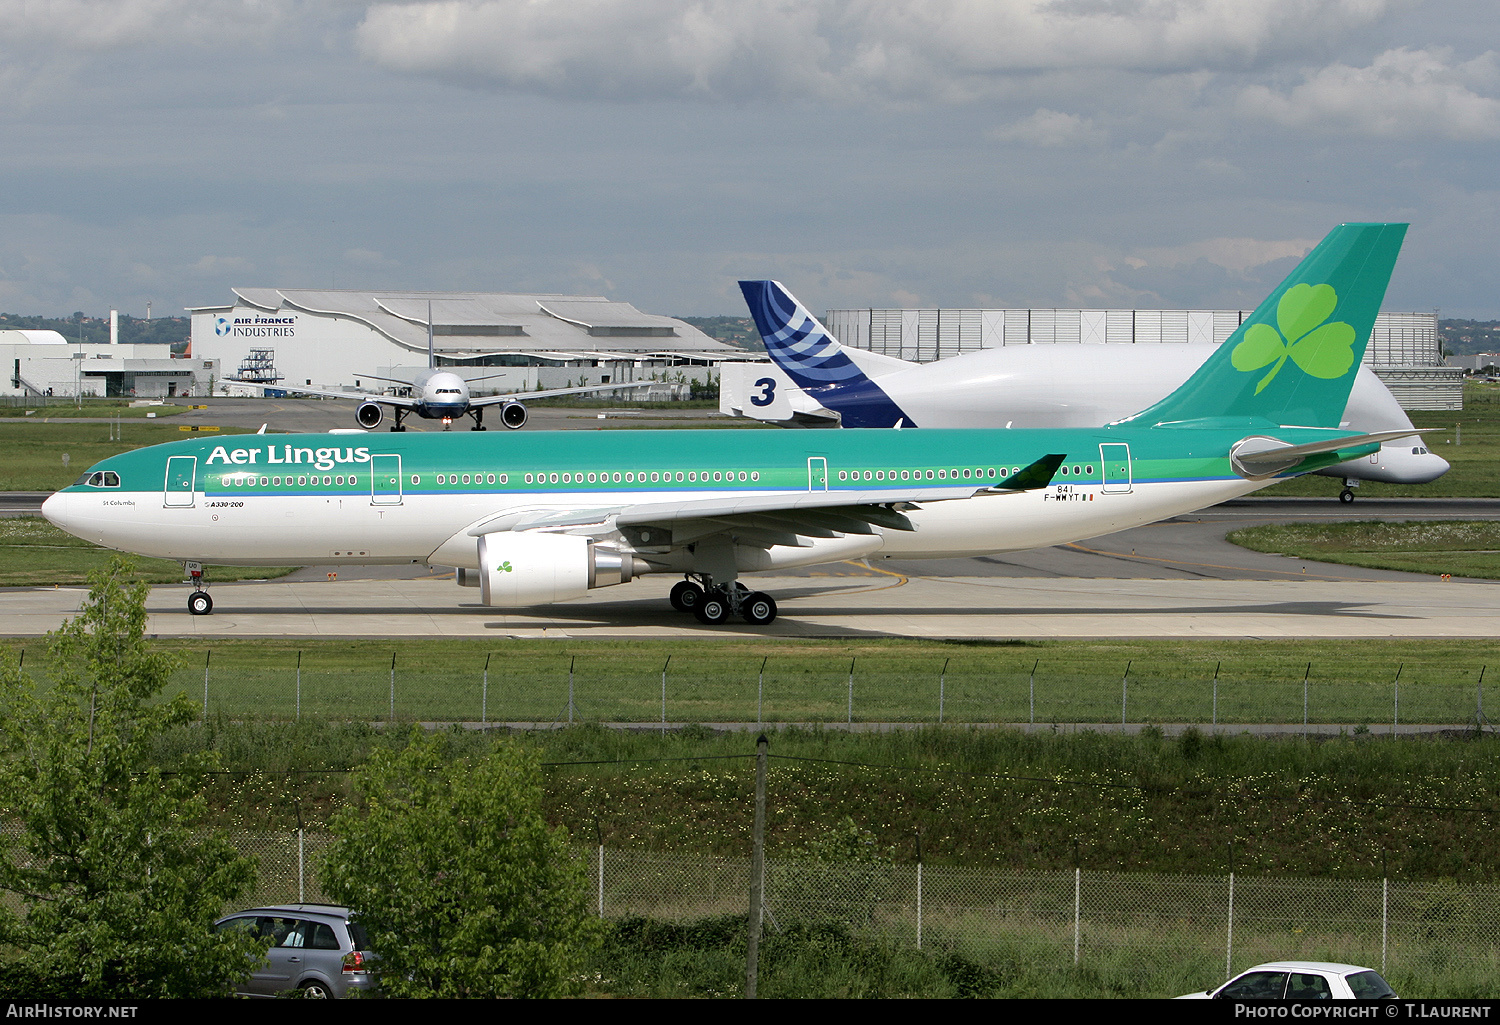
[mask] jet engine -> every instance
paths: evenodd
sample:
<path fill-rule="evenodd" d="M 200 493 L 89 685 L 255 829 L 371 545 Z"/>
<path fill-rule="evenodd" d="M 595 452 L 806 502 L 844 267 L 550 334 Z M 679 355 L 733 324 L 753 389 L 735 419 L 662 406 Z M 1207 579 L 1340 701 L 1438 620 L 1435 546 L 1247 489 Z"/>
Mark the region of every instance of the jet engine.
<path fill-rule="evenodd" d="M 518 429 L 526 424 L 528 417 L 528 411 L 522 403 L 517 401 L 513 401 L 502 404 L 500 412 L 500 418 L 503 425 L 509 429 Z"/>
<path fill-rule="evenodd" d="M 518 533 L 499 532 L 481 536 L 478 541 L 479 581 L 482 602 L 487 606 L 520 607 L 545 604 L 580 597 L 593 588 L 625 583 L 650 569 L 647 564 L 628 554 L 600 547 L 585 536 L 529 532 Z"/>
<path fill-rule="evenodd" d="M 375 429 L 383 419 L 383 411 L 379 403 L 365 401 L 358 406 L 356 412 L 356 419 L 360 426 L 366 429 Z"/>

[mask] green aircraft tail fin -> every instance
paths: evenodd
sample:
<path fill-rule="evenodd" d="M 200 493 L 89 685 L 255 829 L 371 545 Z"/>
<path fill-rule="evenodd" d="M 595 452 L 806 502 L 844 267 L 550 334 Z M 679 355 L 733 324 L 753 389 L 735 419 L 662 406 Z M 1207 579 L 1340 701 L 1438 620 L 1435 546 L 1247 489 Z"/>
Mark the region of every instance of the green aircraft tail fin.
<path fill-rule="evenodd" d="M 1214 418 L 1255 418 L 1282 425 L 1338 427 L 1408 225 L 1404 224 L 1343 224 L 1334 229 L 1181 387 L 1157 403 L 1119 423 L 1144 426 Z"/>

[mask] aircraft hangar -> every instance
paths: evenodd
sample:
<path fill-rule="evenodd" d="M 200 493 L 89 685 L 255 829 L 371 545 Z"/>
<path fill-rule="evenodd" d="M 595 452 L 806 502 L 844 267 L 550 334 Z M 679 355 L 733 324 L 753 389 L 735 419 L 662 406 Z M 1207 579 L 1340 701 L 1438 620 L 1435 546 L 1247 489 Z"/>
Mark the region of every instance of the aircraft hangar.
<path fill-rule="evenodd" d="M 913 362 L 928 362 L 980 349 L 1004 346 L 1059 343 L 1138 344 L 1162 343 L 1221 344 L 1252 311 L 1236 310 L 920 309 L 828 309 L 823 324 L 844 344 Z M 1444 366 L 1436 312 L 1382 312 L 1377 316 L 1364 360 L 1406 410 L 1462 409 L 1463 370 Z"/>
<path fill-rule="evenodd" d="M 472 389 L 479 394 L 628 382 L 682 374 L 688 379 L 710 380 L 716 362 L 754 358 L 754 354 L 714 339 L 680 319 L 644 313 L 629 303 L 593 296 L 520 293 L 234 288 L 231 304 L 190 308 L 193 356 L 219 360 L 224 373 L 294 392 L 297 386 L 378 390 L 391 386 L 380 378 L 407 380 L 426 366 L 429 314 L 438 363 L 470 379 L 487 378 Z"/>

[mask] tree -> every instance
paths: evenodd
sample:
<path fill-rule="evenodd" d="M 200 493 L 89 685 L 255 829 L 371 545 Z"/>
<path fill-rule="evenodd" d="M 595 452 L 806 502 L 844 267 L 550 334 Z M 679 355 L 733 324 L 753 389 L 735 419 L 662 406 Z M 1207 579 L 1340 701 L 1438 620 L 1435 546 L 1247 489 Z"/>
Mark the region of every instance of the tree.
<path fill-rule="evenodd" d="M 330 824 L 337 838 L 327 852 L 323 874 L 326 893 L 354 909 L 380 959 L 383 989 L 390 995 L 408 997 L 559 997 L 579 992 L 582 961 L 602 937 L 602 925 L 589 911 L 585 868 L 568 850 L 565 830 L 549 828 L 542 815 L 539 770 L 534 757 L 515 744 L 503 743 L 482 758 L 450 759 L 447 738 L 414 731 L 407 747 L 398 753 L 379 749 L 353 779 L 359 801 L 337 811 Z"/>
<path fill-rule="evenodd" d="M 19 834 L 0 840 L 0 889 L 12 899 L 0 903 L 0 986 L 18 996 L 52 995 L 85 998 L 199 997 L 227 994 L 235 981 L 245 978 L 265 950 L 246 938 L 213 933 L 212 922 L 254 880 L 254 866 L 219 835 L 204 835 L 196 828 L 207 807 L 190 782 L 196 773 L 166 774 L 150 762 L 152 745 L 163 733 L 193 719 L 193 707 L 184 696 L 156 702 L 177 662 L 150 649 L 144 641 L 146 584 L 129 582 L 133 564 L 117 556 L 90 577 L 91 590 L 78 615 L 50 636 L 55 673 L 51 688 L 39 688 L 13 666 L 0 670 L 0 815 L 19 825 Z"/>

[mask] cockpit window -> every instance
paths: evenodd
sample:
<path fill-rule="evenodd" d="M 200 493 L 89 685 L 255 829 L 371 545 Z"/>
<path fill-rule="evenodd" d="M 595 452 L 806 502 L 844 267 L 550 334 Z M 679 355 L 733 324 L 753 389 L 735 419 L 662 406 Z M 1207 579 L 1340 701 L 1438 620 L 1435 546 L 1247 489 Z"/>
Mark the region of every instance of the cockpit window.
<path fill-rule="evenodd" d="M 83 474 L 75 483 L 75 485 L 86 485 L 94 487 L 120 487 L 120 480 L 118 474 L 113 471 L 94 471 Z"/>

